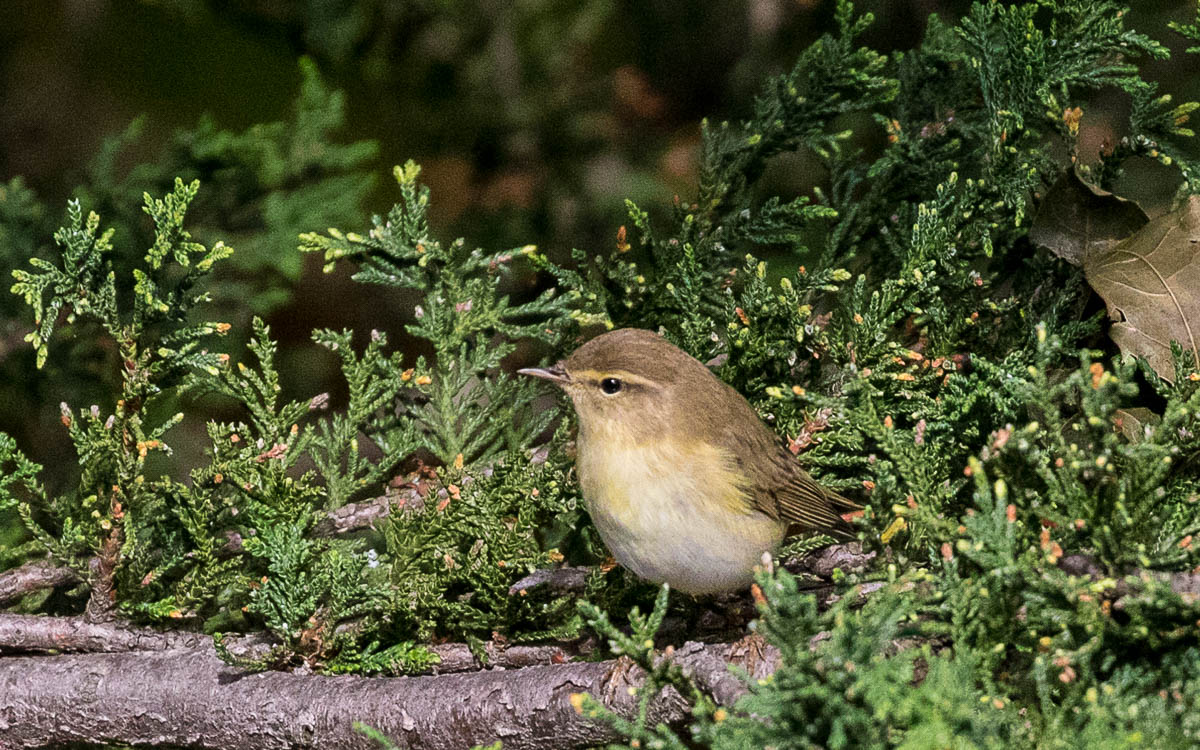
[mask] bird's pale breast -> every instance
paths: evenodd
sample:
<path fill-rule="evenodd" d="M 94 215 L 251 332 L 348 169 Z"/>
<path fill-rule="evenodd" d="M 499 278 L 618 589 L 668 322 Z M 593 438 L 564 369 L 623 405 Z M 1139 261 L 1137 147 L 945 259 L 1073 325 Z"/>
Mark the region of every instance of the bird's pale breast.
<path fill-rule="evenodd" d="M 732 590 L 749 584 L 764 552 L 773 551 L 784 536 L 784 525 L 755 509 L 746 497 L 743 483 L 728 457 L 718 448 L 704 442 L 657 441 L 635 445 L 622 444 L 618 436 L 594 436 L 590 440 L 580 435 L 577 463 L 581 486 L 594 522 L 617 561 L 648 581 L 668 583 L 680 591 L 698 594 Z"/>

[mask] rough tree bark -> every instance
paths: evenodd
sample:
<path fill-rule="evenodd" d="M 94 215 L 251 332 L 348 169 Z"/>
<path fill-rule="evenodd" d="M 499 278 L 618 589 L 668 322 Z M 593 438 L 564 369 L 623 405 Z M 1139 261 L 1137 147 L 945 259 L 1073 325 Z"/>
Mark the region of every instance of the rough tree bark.
<path fill-rule="evenodd" d="M 368 748 L 376 745 L 352 728 L 356 721 L 375 727 L 404 747 L 437 750 L 503 741 L 505 748 L 578 747 L 617 739 L 610 727 L 580 717 L 570 696 L 587 692 L 618 713 L 630 717 L 637 699 L 630 689 L 643 685 L 644 673 L 626 661 L 571 662 L 593 650 L 590 643 L 506 647 L 501 643 L 488 645 L 489 668 L 484 669 L 463 643 L 433 646 L 442 660 L 433 676 L 376 678 L 271 672 L 253 675 L 219 660 L 207 635 L 133 627 L 118 621 L 96 622 L 84 617 L 43 617 L 0 613 L 0 750 L 55 746 L 80 742 L 183 746 L 224 750 L 290 748 Z M 732 644 L 689 643 L 670 654 L 718 701 L 729 706 L 746 691 L 745 683 L 728 669 L 734 663 L 756 680 L 771 674 L 779 663 L 779 653 L 755 637 Z M 80 582 L 74 574 L 40 562 L 0 576 L 0 593 L 18 596 L 36 589 Z M 371 523 L 404 505 L 380 498 L 341 514 L 323 533 L 336 534 Z M 570 589 L 583 578 L 577 569 L 533 574 L 514 585 L 514 596 L 539 585 Z M 872 555 L 855 546 L 812 556 L 811 568 L 866 566 Z M 655 699 L 654 720 L 676 723 L 686 719 L 687 705 L 670 689 Z M 244 636 L 226 640 L 231 650 L 245 656 L 270 646 L 260 637 Z"/>
<path fill-rule="evenodd" d="M 80 578 L 73 570 L 56 564 L 48 558 L 29 562 L 16 568 L 0 573 L 0 607 L 5 606 L 32 592 L 80 582 Z"/>
<path fill-rule="evenodd" d="M 210 647 L 146 652 L 7 657 L 0 659 L 0 749 L 47 747 L 70 742 L 107 742 L 236 750 L 272 750 L 288 748 L 371 749 L 377 745 L 353 729 L 354 722 L 366 723 L 390 737 L 401 747 L 425 750 L 459 749 L 502 740 L 506 749 L 582 747 L 617 739 L 610 726 L 580 717 L 570 700 L 573 694 L 587 692 L 621 715 L 632 716 L 637 699 L 630 689 L 640 687 L 645 674 L 621 661 L 561 664 L 420 677 L 386 678 L 307 675 L 275 672 L 250 674 L 222 662 Z M 774 671 L 779 653 L 760 644 L 688 644 L 671 655 L 719 700 L 728 705 L 745 691 L 744 684 L 727 669 L 734 662 L 758 679 Z M 654 700 L 654 719 L 675 724 L 685 718 L 687 704 L 671 689 Z"/>
<path fill-rule="evenodd" d="M 488 645 L 489 668 L 483 669 L 463 643 L 433 646 L 442 658 L 435 675 L 399 678 L 376 678 L 272 672 L 253 675 L 219 660 L 207 635 L 134 628 L 119 622 L 93 622 L 84 617 L 55 618 L 0 613 L 0 749 L 49 747 L 81 742 L 182 746 L 218 750 L 293 748 L 374 748 L 373 742 L 352 728 L 356 721 L 375 727 L 405 748 L 463 748 L 502 740 L 505 748 L 580 747 L 617 739 L 609 726 L 584 719 L 575 709 L 570 696 L 587 692 L 618 713 L 630 716 L 637 699 L 629 690 L 643 685 L 644 673 L 624 661 L 572 662 L 571 658 L 588 654 L 590 643 L 503 647 L 502 643 Z M 759 680 L 778 668 L 779 652 L 755 638 L 734 644 L 687 644 L 671 654 L 722 705 L 730 705 L 747 690 L 744 682 L 729 671 L 732 663 Z M 1154 577 L 1191 596 L 1200 590 L 1200 571 L 1166 575 L 1134 570 L 1123 576 L 1114 593 L 1114 610 L 1141 593 L 1144 583 Z M 0 577 L 0 595 L 79 582 L 40 561 Z M 869 566 L 872 556 L 857 545 L 839 545 L 813 554 L 798 564 L 806 572 L 821 574 Z M 654 701 L 653 719 L 673 723 L 686 719 L 687 704 L 669 689 Z M 1106 573 L 1092 559 L 1074 554 L 1058 565 L 1069 574 L 1093 579 Z M 570 588 L 579 574 L 569 571 L 530 576 L 513 589 L 549 585 Z M 239 655 L 270 647 L 261 637 L 241 636 L 227 643 Z M 841 594 L 865 598 L 884 583 L 870 581 Z M 386 508 L 380 503 L 340 527 L 348 528 Z"/>

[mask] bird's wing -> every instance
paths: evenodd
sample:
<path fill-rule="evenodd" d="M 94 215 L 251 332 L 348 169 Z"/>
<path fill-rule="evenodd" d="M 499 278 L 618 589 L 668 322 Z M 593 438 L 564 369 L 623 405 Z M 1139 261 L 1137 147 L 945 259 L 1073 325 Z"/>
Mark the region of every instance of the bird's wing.
<path fill-rule="evenodd" d="M 693 414 L 702 424 L 697 427 L 702 433 L 716 435 L 721 445 L 734 460 L 746 483 L 747 502 L 755 509 L 784 522 L 843 538 L 853 538 L 853 531 L 838 513 L 862 509 L 858 504 L 824 488 L 802 469 L 784 441 L 760 419 L 749 404 L 731 387 L 713 378 L 727 393 L 726 397 L 712 399 L 720 408 Z M 739 430 L 729 429 L 729 425 L 751 425 Z"/>
<path fill-rule="evenodd" d="M 795 458 L 787 448 L 777 443 L 766 448 L 762 456 L 769 459 L 758 463 L 747 471 L 752 499 L 758 509 L 777 519 L 842 538 L 854 538 L 853 529 L 838 513 L 861 509 L 858 504 L 823 487 L 798 465 Z"/>

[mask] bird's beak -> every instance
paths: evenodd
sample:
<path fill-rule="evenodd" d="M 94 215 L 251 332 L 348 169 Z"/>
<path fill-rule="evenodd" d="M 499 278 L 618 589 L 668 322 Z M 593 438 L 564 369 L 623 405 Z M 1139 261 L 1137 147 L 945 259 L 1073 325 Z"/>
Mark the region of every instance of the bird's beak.
<path fill-rule="evenodd" d="M 562 361 L 546 369 L 538 368 L 527 368 L 519 369 L 516 373 L 543 379 L 549 381 L 557 385 L 562 386 L 571 382 L 571 378 Z"/>

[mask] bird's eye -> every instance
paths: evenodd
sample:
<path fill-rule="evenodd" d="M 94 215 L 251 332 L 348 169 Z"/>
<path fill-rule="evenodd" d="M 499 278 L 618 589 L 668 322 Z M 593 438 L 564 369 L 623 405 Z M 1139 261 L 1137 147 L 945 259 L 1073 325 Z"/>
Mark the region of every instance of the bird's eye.
<path fill-rule="evenodd" d="M 616 378 L 608 377 L 601 380 L 600 385 L 603 392 L 610 395 L 615 394 L 622 389 L 622 382 Z"/>

